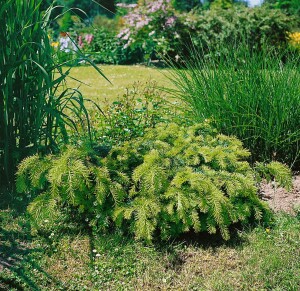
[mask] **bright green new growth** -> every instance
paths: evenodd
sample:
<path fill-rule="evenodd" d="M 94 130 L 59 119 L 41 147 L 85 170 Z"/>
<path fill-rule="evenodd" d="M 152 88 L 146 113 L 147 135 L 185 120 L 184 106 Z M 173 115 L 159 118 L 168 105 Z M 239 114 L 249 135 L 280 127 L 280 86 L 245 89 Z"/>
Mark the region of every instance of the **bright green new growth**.
<path fill-rule="evenodd" d="M 133 184 L 129 192 L 129 198 L 121 205 L 117 207 L 114 213 L 114 218 L 119 226 L 123 220 L 129 220 L 133 231 L 136 237 L 151 241 L 155 232 L 159 233 L 164 240 L 192 230 L 196 232 L 205 231 L 215 234 L 219 228 L 224 239 L 229 239 L 229 226 L 238 222 L 246 222 L 254 218 L 258 220 L 265 219 L 269 214 L 268 207 L 258 198 L 254 172 L 245 160 L 251 154 L 243 148 L 241 142 L 235 138 L 222 135 L 211 129 L 209 125 L 197 125 L 186 128 L 173 124 L 169 125 L 162 125 L 147 133 L 144 138 L 132 143 L 128 143 L 122 148 L 111 151 L 111 156 L 116 162 L 116 169 L 122 165 L 130 165 L 132 159 L 141 160 L 141 164 L 134 168 L 132 176 Z M 290 170 L 281 164 L 271 164 L 267 166 L 260 165 L 266 173 L 279 174 L 278 182 L 282 185 L 289 187 L 291 182 L 291 175 Z M 268 179 L 272 176 L 265 175 Z"/>
<path fill-rule="evenodd" d="M 59 155 L 49 155 L 45 157 L 40 157 L 36 155 L 24 159 L 18 168 L 16 185 L 18 192 L 35 192 L 39 194 L 28 207 L 29 211 L 38 230 L 46 219 L 54 223 L 59 219 L 60 211 L 65 207 L 76 210 L 79 214 L 83 214 L 88 219 L 95 213 L 101 212 L 104 220 L 109 210 L 104 207 L 106 202 L 110 206 L 117 202 L 118 198 L 121 194 L 117 190 L 122 188 L 117 183 L 110 180 L 108 170 L 102 165 L 100 160 L 91 150 L 86 148 L 80 150 L 70 146 Z"/>
<path fill-rule="evenodd" d="M 19 192 L 34 191 L 41 193 L 28 207 L 38 229 L 42 221 L 49 218 L 49 212 L 57 213 L 67 207 L 72 209 L 89 220 L 91 225 L 100 230 L 112 226 L 112 222 L 124 230 L 130 230 L 137 238 L 150 242 L 158 235 L 163 239 L 168 239 L 189 231 L 216 233 L 219 229 L 224 239 L 229 239 L 229 226 L 238 222 L 246 223 L 252 220 L 267 220 L 270 216 L 270 211 L 266 204 L 259 199 L 257 195 L 255 172 L 244 159 L 249 158 L 249 152 L 242 147 L 242 143 L 235 138 L 219 134 L 207 124 L 197 125 L 185 128 L 175 124 L 161 124 L 146 133 L 144 137 L 127 142 L 122 146 L 112 149 L 108 156 L 102 159 L 91 150 L 81 150 L 69 147 L 59 156 L 50 155 L 43 158 L 33 156 L 26 159 L 19 165 L 17 184 Z M 275 178 L 280 186 L 291 187 L 291 174 L 289 169 L 277 162 L 266 165 L 258 164 L 259 171 L 269 180 Z"/>

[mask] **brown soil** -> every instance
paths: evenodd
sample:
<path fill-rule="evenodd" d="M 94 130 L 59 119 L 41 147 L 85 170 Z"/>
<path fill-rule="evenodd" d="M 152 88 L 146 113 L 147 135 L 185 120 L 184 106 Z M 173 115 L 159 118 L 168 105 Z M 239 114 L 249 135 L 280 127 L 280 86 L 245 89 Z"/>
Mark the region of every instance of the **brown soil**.
<path fill-rule="evenodd" d="M 295 207 L 300 207 L 300 175 L 293 176 L 293 189 L 289 192 L 282 188 L 278 188 L 274 187 L 271 183 L 267 184 L 262 182 L 260 189 L 261 198 L 269 204 L 271 208 L 275 211 L 282 211 L 287 212 L 293 214 Z"/>

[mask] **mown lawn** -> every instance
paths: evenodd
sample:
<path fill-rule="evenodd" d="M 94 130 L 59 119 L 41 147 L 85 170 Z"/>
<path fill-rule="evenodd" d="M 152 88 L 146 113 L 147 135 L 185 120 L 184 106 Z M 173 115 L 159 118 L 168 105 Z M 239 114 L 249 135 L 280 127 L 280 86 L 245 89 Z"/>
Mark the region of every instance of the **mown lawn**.
<path fill-rule="evenodd" d="M 122 96 L 126 92 L 126 88 L 131 88 L 134 82 L 139 82 L 143 84 L 150 81 L 156 81 L 158 86 L 166 87 L 170 85 L 169 81 L 164 75 L 167 71 L 167 69 L 159 69 L 137 65 L 133 66 L 109 65 L 101 65 L 99 67 L 107 78 L 111 83 L 106 80 L 91 66 L 81 66 L 72 68 L 70 75 L 73 78 L 68 78 L 68 86 L 74 88 L 80 87 L 79 89 L 85 98 L 89 98 L 101 104 L 102 101 L 106 99 L 109 101 L 115 100 L 118 96 Z M 75 79 L 79 80 L 83 83 L 78 83 Z"/>

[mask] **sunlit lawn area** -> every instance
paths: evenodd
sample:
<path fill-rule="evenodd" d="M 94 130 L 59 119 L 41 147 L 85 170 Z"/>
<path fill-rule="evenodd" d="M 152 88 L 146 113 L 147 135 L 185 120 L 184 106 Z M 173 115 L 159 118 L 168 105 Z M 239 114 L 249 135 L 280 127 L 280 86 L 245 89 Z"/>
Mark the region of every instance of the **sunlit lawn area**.
<path fill-rule="evenodd" d="M 89 98 L 95 101 L 100 102 L 106 99 L 113 100 L 125 93 L 126 89 L 131 87 L 134 82 L 144 83 L 150 81 L 156 81 L 158 86 L 170 86 L 169 82 L 165 75 L 166 69 L 159 69 L 137 65 L 133 66 L 109 65 L 98 66 L 111 83 L 106 80 L 91 66 L 81 66 L 72 68 L 70 75 L 72 78 L 68 78 L 68 86 L 76 88 L 80 85 L 80 90 L 85 98 Z M 73 78 L 81 81 L 82 83 L 77 82 Z"/>

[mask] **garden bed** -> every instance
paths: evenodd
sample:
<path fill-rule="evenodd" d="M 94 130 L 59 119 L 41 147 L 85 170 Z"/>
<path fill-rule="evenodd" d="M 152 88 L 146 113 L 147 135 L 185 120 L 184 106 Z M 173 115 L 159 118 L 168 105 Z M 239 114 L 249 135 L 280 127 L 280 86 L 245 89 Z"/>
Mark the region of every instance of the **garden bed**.
<path fill-rule="evenodd" d="M 277 212 L 282 211 L 292 214 L 296 213 L 295 212 L 295 208 L 300 207 L 300 175 L 298 174 L 293 177 L 293 188 L 290 192 L 282 188 L 275 188 L 271 183 L 267 184 L 268 183 L 262 183 L 260 188 L 260 192 L 261 198 L 269 204 L 270 208 Z"/>

